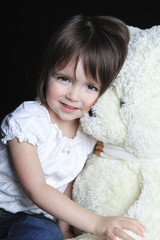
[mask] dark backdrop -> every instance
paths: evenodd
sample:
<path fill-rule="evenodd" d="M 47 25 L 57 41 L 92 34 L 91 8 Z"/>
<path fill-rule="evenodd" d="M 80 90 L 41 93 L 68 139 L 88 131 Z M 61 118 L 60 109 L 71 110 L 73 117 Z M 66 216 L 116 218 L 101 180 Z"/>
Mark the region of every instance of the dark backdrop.
<path fill-rule="evenodd" d="M 76 14 L 97 15 L 108 15 L 117 17 L 123 20 L 129 25 L 135 26 L 141 28 L 148 28 L 160 24 L 159 3 L 155 4 L 154 1 L 141 2 L 129 1 L 106 1 L 94 0 L 90 1 L 84 0 L 79 1 L 73 0 L 74 1 L 64 0 L 40 1 L 36 0 L 28 1 L 23 0 L 19 1 L 13 0 L 0 0 L 0 56 L 1 60 L 0 83 L 1 81 L 0 90 L 0 122 L 3 117 L 15 108 L 22 102 L 26 100 L 33 100 L 36 96 L 36 86 L 37 74 L 43 52 L 55 28 L 62 22 L 69 17 Z"/>

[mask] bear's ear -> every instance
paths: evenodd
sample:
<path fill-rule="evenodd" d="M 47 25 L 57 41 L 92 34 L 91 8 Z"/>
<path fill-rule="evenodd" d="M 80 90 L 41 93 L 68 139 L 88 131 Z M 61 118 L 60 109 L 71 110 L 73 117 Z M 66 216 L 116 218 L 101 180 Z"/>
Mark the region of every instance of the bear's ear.
<path fill-rule="evenodd" d="M 92 107 L 88 113 L 90 117 L 96 117 L 96 113 L 94 109 Z"/>

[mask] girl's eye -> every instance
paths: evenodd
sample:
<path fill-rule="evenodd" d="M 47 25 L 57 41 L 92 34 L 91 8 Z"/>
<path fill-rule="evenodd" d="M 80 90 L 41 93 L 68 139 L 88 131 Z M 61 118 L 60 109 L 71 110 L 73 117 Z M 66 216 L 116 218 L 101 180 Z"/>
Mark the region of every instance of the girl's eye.
<path fill-rule="evenodd" d="M 95 86 L 91 85 L 87 85 L 87 88 L 92 91 L 98 91 L 98 90 Z"/>
<path fill-rule="evenodd" d="M 69 82 L 69 79 L 66 77 L 60 76 L 56 79 L 58 79 L 62 81 Z"/>

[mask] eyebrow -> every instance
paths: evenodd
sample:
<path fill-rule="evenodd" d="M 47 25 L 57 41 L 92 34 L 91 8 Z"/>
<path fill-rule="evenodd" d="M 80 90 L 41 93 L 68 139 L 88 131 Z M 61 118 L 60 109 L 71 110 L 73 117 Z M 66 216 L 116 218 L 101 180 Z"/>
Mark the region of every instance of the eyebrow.
<path fill-rule="evenodd" d="M 55 76 L 59 75 L 67 77 L 68 79 L 72 79 L 75 78 L 71 75 L 67 73 L 60 70 L 61 71 L 54 71 L 52 75 Z"/>

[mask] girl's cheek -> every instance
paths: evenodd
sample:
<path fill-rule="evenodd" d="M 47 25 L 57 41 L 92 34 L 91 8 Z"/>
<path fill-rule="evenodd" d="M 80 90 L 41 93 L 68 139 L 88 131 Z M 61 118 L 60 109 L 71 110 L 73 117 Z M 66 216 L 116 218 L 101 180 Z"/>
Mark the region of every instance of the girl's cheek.
<path fill-rule="evenodd" d="M 90 104 L 91 107 L 96 103 L 98 99 L 98 95 L 96 96 L 91 100 L 89 104 Z"/>
<path fill-rule="evenodd" d="M 96 101 L 93 101 L 89 102 L 87 105 L 86 103 L 86 107 L 85 112 L 87 112 L 92 108 Z"/>
<path fill-rule="evenodd" d="M 51 91 L 49 91 L 49 94 L 50 98 L 55 99 L 59 98 L 60 94 L 59 91 L 55 90 Z"/>
<path fill-rule="evenodd" d="M 86 104 L 86 111 L 84 112 L 87 112 L 94 106 L 98 99 L 98 96 L 94 97 L 93 99 L 89 99 L 91 100 Z"/>
<path fill-rule="evenodd" d="M 61 92 L 60 88 L 55 88 L 57 87 L 51 86 L 49 85 L 47 88 L 46 94 L 47 96 L 48 97 L 52 99 L 56 99 L 60 97 L 61 96 Z"/>

